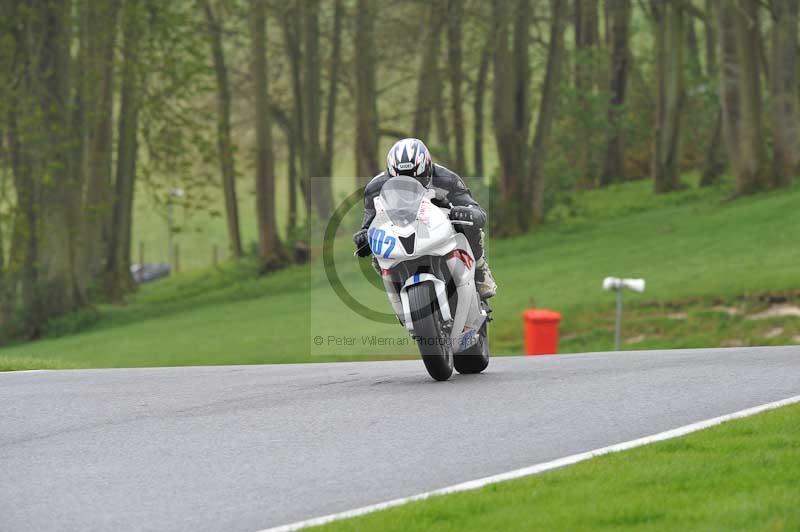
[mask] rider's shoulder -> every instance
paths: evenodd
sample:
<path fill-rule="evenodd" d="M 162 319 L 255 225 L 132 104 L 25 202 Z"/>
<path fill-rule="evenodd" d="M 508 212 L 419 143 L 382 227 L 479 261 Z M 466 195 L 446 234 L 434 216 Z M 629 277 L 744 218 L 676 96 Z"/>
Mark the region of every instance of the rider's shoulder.
<path fill-rule="evenodd" d="M 365 188 L 365 194 L 375 193 L 379 193 L 382 187 L 385 183 L 390 177 L 387 171 L 383 171 L 372 178 L 368 183 Z"/>
<path fill-rule="evenodd" d="M 433 179 L 434 187 L 449 190 L 468 190 L 463 178 L 453 171 L 442 165 L 434 164 Z"/>

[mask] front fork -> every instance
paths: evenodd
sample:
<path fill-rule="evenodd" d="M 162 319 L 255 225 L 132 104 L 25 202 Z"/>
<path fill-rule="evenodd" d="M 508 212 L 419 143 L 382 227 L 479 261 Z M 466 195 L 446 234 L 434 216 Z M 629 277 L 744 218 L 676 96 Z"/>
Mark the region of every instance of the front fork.
<path fill-rule="evenodd" d="M 424 282 L 431 282 L 435 289 L 439 308 L 444 322 L 449 323 L 453 318 L 448 297 L 448 284 L 437 275 L 429 272 L 430 268 L 421 268 L 422 272 L 416 268 L 400 268 L 393 270 L 380 270 L 381 276 L 387 296 L 395 314 L 402 325 L 410 331 L 414 330 L 410 317 L 410 310 L 406 290 L 411 286 Z"/>

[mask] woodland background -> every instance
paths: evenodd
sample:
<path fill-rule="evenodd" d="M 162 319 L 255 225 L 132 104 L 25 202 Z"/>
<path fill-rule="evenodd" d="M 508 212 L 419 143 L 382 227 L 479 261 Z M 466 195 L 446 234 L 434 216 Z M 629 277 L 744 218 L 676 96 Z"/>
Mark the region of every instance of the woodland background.
<path fill-rule="evenodd" d="M 653 194 L 668 195 L 690 187 L 685 175 L 698 173 L 697 187 L 726 185 L 730 201 L 766 190 L 791 186 L 800 173 L 798 27 L 798 0 L 288 0 L 173 0 L 1 0 L 0 5 L 0 343 L 38 338 L 49 320 L 103 303 L 122 303 L 136 288 L 129 271 L 137 249 L 133 227 L 172 209 L 225 221 L 227 259 L 255 258 L 260 275 L 288 266 L 314 219 L 327 219 L 341 194 L 339 178 L 355 175 L 354 188 L 382 169 L 386 148 L 399 137 L 415 136 L 427 141 L 437 161 L 466 176 L 470 187 L 487 187 L 494 198 L 492 232 L 495 237 L 519 235 L 570 218 L 577 192 L 634 180 L 650 180 Z"/>

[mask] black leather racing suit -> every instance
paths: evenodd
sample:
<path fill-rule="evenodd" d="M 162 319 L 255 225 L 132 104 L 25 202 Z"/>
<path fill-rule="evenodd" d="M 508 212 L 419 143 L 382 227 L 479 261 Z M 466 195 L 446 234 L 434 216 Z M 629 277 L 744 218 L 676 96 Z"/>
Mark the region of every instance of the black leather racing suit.
<path fill-rule="evenodd" d="M 459 226 L 468 240 L 476 259 L 482 258 L 484 253 L 483 238 L 483 228 L 487 220 L 487 216 L 485 211 L 472 196 L 470 191 L 460 176 L 443 166 L 434 164 L 431 186 L 436 192 L 436 197 L 431 201 L 435 205 L 442 208 L 450 208 L 451 203 L 454 206 L 473 206 L 473 226 Z M 392 176 L 385 171 L 372 178 L 365 188 L 365 201 L 362 228 L 367 229 L 376 215 L 373 201 L 380 193 L 383 186 Z"/>

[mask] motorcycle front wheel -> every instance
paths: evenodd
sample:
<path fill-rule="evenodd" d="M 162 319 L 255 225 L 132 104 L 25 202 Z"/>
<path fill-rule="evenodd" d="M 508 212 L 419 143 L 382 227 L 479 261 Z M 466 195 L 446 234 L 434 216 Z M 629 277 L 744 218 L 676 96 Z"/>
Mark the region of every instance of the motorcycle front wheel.
<path fill-rule="evenodd" d="M 453 373 L 454 363 L 452 349 L 448 338 L 445 333 L 441 316 L 437 306 L 437 300 L 433 283 L 425 282 L 409 287 L 407 291 L 415 339 L 426 368 L 431 377 L 438 381 L 447 381 Z"/>

